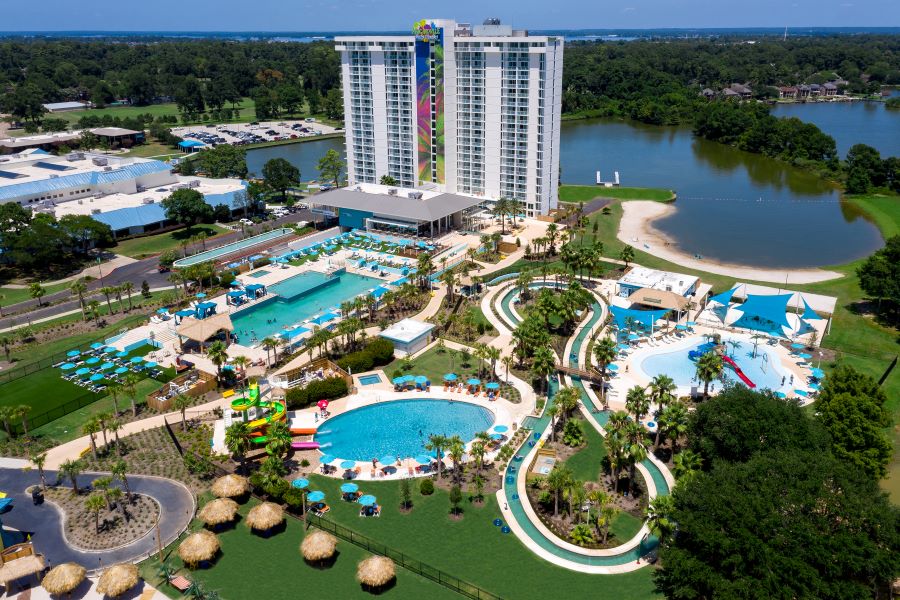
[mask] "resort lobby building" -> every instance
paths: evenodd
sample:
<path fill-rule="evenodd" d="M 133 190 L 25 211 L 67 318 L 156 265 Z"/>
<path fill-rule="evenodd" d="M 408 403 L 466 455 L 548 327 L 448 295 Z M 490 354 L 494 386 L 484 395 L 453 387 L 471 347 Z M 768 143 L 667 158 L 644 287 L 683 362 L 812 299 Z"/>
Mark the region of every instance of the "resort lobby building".
<path fill-rule="evenodd" d="M 475 196 L 489 201 L 504 198 L 520 201 L 527 216 L 545 215 L 557 205 L 563 54 L 563 39 L 555 36 L 532 36 L 491 19 L 475 27 L 450 20 L 425 20 L 415 23 L 409 35 L 336 36 L 336 49 L 341 53 L 346 131 L 346 151 L 349 184 L 376 183 L 388 175 L 401 187 Z"/>

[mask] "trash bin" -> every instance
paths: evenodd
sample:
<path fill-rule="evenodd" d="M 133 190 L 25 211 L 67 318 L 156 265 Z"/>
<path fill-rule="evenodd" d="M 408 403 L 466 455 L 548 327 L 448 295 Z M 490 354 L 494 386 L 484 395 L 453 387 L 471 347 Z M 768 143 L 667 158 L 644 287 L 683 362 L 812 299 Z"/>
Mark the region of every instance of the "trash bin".
<path fill-rule="evenodd" d="M 32 492 L 32 499 L 34 505 L 41 505 L 44 501 L 44 496 L 42 490 L 39 488 L 35 488 Z"/>

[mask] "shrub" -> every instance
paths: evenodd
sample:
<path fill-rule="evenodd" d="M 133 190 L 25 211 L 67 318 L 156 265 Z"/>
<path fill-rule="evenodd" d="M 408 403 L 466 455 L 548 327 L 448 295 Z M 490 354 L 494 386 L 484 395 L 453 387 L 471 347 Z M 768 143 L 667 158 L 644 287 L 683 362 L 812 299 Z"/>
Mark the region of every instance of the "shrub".
<path fill-rule="evenodd" d="M 297 511 L 303 506 L 303 493 L 299 489 L 290 488 L 282 494 L 282 499 L 292 511 Z"/>
<path fill-rule="evenodd" d="M 336 361 L 339 367 L 347 371 L 351 370 L 355 373 L 365 372 L 377 366 L 382 366 L 390 363 L 393 359 L 394 348 L 393 343 L 388 340 L 381 338 L 376 338 L 371 341 L 361 350 L 346 355 Z"/>
<path fill-rule="evenodd" d="M 576 419 L 570 419 L 566 424 L 564 428 L 563 443 L 571 447 L 579 446 L 584 443 L 584 431 L 580 420 Z"/>
<path fill-rule="evenodd" d="M 264 258 L 258 259 L 252 262 L 253 269 L 269 265 L 271 261 L 270 258 L 266 257 Z"/>
<path fill-rule="evenodd" d="M 313 404 L 322 399 L 336 399 L 347 395 L 349 391 L 346 381 L 340 377 L 332 377 L 326 379 L 314 381 L 307 385 L 301 388 L 295 388 L 289 389 L 286 395 L 286 400 L 289 408 L 293 409 L 298 408 L 304 408 Z"/>
<path fill-rule="evenodd" d="M 374 363 L 372 355 L 366 350 L 352 352 L 337 360 L 336 364 L 345 371 L 356 373 L 364 372 L 372 369 Z"/>
<path fill-rule="evenodd" d="M 394 346 L 392 342 L 383 338 L 375 338 L 366 345 L 366 349 L 372 356 L 374 366 L 382 366 L 391 362 L 394 357 Z"/>
<path fill-rule="evenodd" d="M 421 481 L 420 486 L 420 493 L 424 496 L 430 495 L 434 493 L 434 482 L 430 479 L 426 478 Z"/>

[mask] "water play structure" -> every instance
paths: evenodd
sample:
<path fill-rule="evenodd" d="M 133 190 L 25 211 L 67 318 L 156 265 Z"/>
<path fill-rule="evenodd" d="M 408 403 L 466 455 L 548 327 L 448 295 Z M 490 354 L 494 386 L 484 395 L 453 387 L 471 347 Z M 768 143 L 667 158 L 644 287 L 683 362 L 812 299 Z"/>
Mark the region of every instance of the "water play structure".
<path fill-rule="evenodd" d="M 752 389 L 756 388 L 755 383 L 748 378 L 741 369 L 730 357 L 724 355 L 722 356 L 724 363 L 730 366 L 735 373 L 748 388 Z"/>
<path fill-rule="evenodd" d="M 751 380 L 747 376 L 733 359 L 723 353 L 721 356 L 724 363 L 732 369 L 736 375 L 749 389 L 754 389 L 758 386 Z M 717 346 L 715 343 L 709 342 L 699 346 L 694 350 L 688 352 L 689 357 L 692 361 L 696 361 L 705 354 L 715 350 Z"/>
<path fill-rule="evenodd" d="M 277 401 L 264 401 L 260 399 L 258 383 L 253 382 L 248 385 L 246 395 L 232 401 L 231 406 L 232 410 L 242 413 L 244 421 L 251 430 L 252 442 L 256 444 L 265 444 L 267 440 L 265 430 L 272 423 L 286 419 L 286 405 Z M 257 409 L 256 418 L 250 421 L 249 412 L 253 408 Z"/>

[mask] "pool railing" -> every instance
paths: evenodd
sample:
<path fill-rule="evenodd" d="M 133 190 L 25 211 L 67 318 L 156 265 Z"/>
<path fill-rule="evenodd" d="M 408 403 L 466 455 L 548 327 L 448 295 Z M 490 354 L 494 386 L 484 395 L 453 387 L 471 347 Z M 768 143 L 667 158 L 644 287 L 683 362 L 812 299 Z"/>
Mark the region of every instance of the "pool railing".
<path fill-rule="evenodd" d="M 219 259 L 253 247 L 285 237 L 294 233 L 294 230 L 289 228 L 281 228 L 248 238 L 234 242 L 184 258 L 177 260 L 172 264 L 174 268 L 184 268 L 205 262 Z"/>

